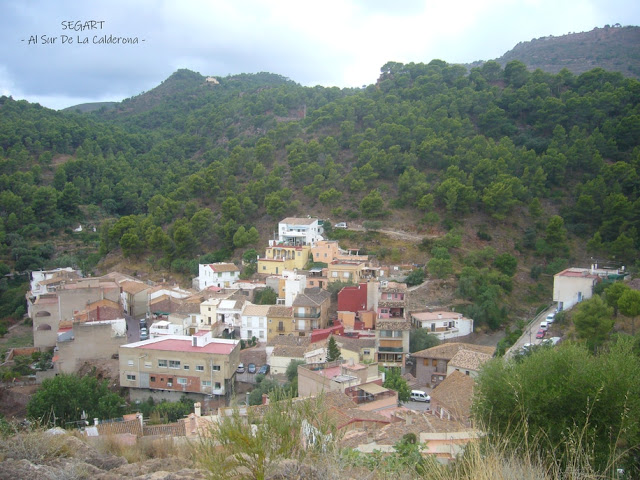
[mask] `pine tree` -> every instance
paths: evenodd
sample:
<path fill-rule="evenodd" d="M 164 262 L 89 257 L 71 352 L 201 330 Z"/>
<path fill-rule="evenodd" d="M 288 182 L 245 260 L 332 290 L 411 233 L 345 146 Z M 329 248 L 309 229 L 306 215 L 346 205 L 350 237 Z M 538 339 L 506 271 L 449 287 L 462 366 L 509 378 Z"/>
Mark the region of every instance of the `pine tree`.
<path fill-rule="evenodd" d="M 339 359 L 341 355 L 341 352 L 334 337 L 332 336 L 329 341 L 328 343 L 327 356 L 327 361 L 330 362 L 334 361 Z"/>

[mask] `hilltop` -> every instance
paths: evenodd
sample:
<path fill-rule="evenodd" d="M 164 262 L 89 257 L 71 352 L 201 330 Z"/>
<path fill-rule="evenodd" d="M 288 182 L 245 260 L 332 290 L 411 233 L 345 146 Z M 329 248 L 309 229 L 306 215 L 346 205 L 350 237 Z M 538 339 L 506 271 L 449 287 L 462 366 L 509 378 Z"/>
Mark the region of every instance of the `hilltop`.
<path fill-rule="evenodd" d="M 608 25 L 602 28 L 595 28 L 588 32 L 571 33 L 560 36 L 547 36 L 519 43 L 513 48 L 500 57 L 494 60 L 504 68 L 509 61 L 517 60 L 525 64 L 530 71 L 538 69 L 551 73 L 558 73 L 565 68 L 570 72 L 576 75 L 584 73 L 595 68 L 602 68 L 607 71 L 618 72 L 627 77 L 640 78 L 640 27 L 634 26 L 621 26 L 617 24 L 612 27 Z M 484 62 L 474 62 L 469 68 L 481 66 Z"/>

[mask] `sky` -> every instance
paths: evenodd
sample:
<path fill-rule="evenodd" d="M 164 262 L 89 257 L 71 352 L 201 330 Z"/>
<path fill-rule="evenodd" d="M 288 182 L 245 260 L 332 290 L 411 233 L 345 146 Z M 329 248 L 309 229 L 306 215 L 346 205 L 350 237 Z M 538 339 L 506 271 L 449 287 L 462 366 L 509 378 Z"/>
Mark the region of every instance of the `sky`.
<path fill-rule="evenodd" d="M 152 89 L 178 69 L 187 68 L 203 75 L 224 76 L 241 73 L 269 72 L 282 75 L 304 86 L 358 87 L 375 83 L 383 65 L 389 61 L 425 63 L 437 58 L 453 64 L 498 58 L 521 42 L 547 36 L 587 31 L 609 24 L 640 25 L 640 2 L 636 0 L 447 0 L 270 0 L 0 0 L 0 94 L 39 103 L 49 108 L 59 109 L 87 102 L 118 101 Z M 120 38 L 130 39 L 130 43 L 99 43 Z"/>

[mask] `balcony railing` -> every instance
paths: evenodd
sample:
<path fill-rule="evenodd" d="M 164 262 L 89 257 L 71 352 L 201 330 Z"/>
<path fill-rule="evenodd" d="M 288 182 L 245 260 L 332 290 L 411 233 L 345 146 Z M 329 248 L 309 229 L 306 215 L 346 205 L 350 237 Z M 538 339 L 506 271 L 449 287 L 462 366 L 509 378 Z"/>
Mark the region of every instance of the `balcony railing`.
<path fill-rule="evenodd" d="M 312 319 L 319 318 L 321 314 L 322 313 L 318 312 L 316 313 L 294 313 L 294 317 L 297 318 L 308 318 Z"/>
<path fill-rule="evenodd" d="M 378 352 L 383 353 L 402 353 L 404 348 L 400 347 L 384 347 L 380 346 L 378 349 Z"/>

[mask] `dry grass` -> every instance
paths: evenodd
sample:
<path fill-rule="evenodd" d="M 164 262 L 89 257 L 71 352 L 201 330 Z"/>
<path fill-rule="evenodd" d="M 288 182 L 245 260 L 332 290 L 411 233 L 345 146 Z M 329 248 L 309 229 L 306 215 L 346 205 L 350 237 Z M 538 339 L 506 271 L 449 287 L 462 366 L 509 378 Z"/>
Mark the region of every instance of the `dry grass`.
<path fill-rule="evenodd" d="M 173 456 L 178 456 L 182 458 L 191 458 L 192 454 L 192 450 L 186 440 L 180 441 L 169 437 L 163 438 L 140 438 L 132 445 L 121 440 L 116 436 L 106 436 L 91 440 L 91 444 L 95 447 L 98 452 L 125 458 L 130 463 L 142 462 L 149 459 L 166 458 Z"/>

